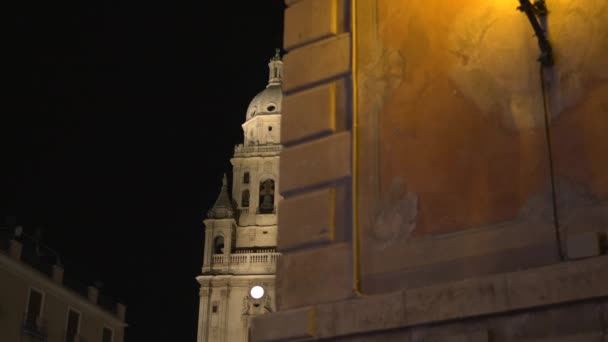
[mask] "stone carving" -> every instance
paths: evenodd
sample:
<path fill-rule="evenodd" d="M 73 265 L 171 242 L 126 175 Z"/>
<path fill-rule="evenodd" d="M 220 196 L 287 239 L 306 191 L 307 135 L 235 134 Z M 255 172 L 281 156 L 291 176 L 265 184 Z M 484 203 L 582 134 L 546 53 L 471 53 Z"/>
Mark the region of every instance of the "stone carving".
<path fill-rule="evenodd" d="M 252 298 L 248 295 L 244 298 L 243 302 L 242 315 L 243 317 L 254 316 L 260 315 L 272 312 L 271 300 L 270 296 L 266 294 L 266 295 L 261 298 L 257 300 Z"/>
<path fill-rule="evenodd" d="M 416 228 L 416 223 L 418 207 L 418 198 L 415 193 L 407 192 L 402 178 L 395 178 L 390 188 L 381 199 L 377 207 L 374 211 L 370 234 L 372 239 L 377 242 L 376 246 L 383 249 L 390 245 L 405 241 Z"/>

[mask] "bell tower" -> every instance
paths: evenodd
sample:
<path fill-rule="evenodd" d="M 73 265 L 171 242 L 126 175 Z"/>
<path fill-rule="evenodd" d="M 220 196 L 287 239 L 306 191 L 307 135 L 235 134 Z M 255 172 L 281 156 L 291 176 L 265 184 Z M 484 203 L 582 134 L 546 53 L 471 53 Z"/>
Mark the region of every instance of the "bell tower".
<path fill-rule="evenodd" d="M 248 107 L 245 121 L 242 125 L 244 136 L 243 144 L 236 145 L 231 163 L 233 167 L 232 188 L 230 197 L 226 175 L 217 200 L 204 221 L 205 227 L 205 241 L 202 274 L 196 278 L 200 285 L 200 294 L 198 333 L 198 342 L 247 342 L 251 317 L 275 311 L 274 283 L 276 266 L 279 255 L 276 251 L 277 237 L 277 205 L 279 201 L 279 161 L 281 149 L 280 138 L 283 64 L 278 50 L 269 63 L 269 75 L 267 87 L 256 95 Z"/>

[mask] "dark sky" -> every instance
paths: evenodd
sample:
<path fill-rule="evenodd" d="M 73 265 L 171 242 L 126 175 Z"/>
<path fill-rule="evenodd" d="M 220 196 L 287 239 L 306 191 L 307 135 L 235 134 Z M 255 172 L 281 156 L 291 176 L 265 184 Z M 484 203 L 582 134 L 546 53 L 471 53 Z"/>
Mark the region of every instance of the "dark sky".
<path fill-rule="evenodd" d="M 241 126 L 249 100 L 267 84 L 267 61 L 282 44 L 283 0 L 245 1 L 65 1 L 17 2 L 11 10 L 12 28 L 2 50 L 5 57 L 3 79 L 11 90 L 0 114 L 0 141 L 2 150 L 0 186 L 0 218 L 12 215 L 29 230 L 41 225 L 44 240 L 62 253 L 68 271 L 81 269 L 104 281 L 103 290 L 128 304 L 128 341 L 195 341 L 199 289 L 194 279 L 201 268 L 204 214 L 215 200 L 235 144 L 242 140 Z"/>

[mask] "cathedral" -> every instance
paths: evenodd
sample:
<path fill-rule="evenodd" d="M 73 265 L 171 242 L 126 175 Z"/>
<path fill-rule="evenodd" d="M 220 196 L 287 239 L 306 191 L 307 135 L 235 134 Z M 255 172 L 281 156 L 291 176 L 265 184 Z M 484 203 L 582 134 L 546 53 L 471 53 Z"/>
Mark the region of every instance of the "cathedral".
<path fill-rule="evenodd" d="M 269 63 L 269 81 L 265 89 L 256 95 L 248 106 L 245 121 L 242 125 L 245 143 L 236 145 L 231 163 L 233 167 L 232 197 L 229 193 L 227 178 L 224 174 L 222 187 L 213 207 L 209 210 L 204 221 L 205 233 L 202 274 L 196 278 L 200 286 L 200 297 L 197 342 L 231 342 L 248 341 L 249 327 L 252 317 L 275 311 L 275 290 L 274 286 L 276 265 L 279 255 L 276 251 L 277 237 L 277 205 L 279 201 L 279 156 L 281 151 L 280 138 L 283 64 L 278 50 Z"/>

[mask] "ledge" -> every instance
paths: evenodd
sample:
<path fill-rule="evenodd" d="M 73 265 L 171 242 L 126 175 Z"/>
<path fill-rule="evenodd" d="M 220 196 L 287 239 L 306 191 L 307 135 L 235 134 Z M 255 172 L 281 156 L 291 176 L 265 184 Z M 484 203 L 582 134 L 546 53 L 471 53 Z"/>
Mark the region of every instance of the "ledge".
<path fill-rule="evenodd" d="M 314 338 L 324 338 L 410 327 L 423 324 L 436 323 L 481 316 L 505 313 L 513 311 L 586 300 L 608 296 L 608 255 L 578 261 L 568 262 L 522 271 L 475 278 L 428 287 L 370 296 L 362 296 L 358 298 L 313 306 L 317 313 L 311 322 L 302 322 L 297 324 L 315 326 Z M 273 315 L 286 315 L 295 310 L 288 310 L 274 314 L 266 318 L 265 327 L 270 326 Z M 256 337 L 256 341 L 272 341 L 272 339 L 260 339 Z M 292 336 L 301 336 L 300 330 Z M 291 336 L 288 332 L 284 331 L 284 336 Z"/>

